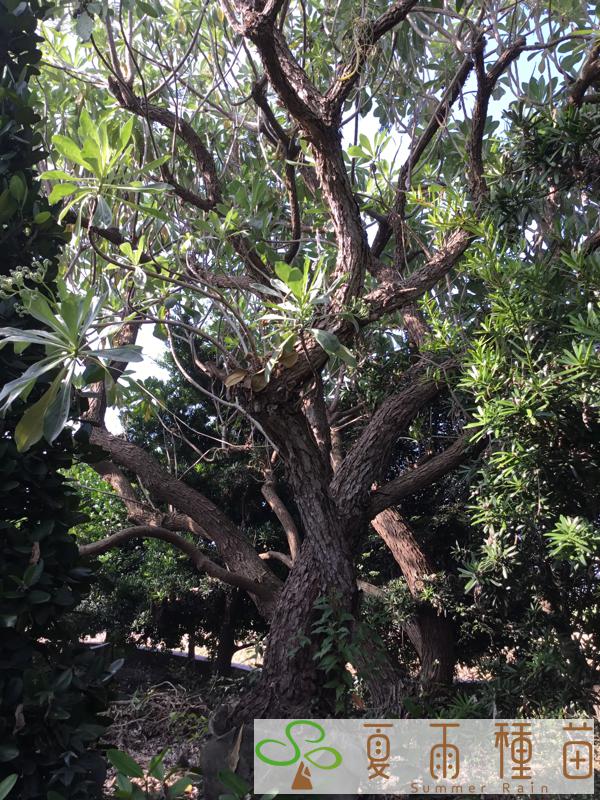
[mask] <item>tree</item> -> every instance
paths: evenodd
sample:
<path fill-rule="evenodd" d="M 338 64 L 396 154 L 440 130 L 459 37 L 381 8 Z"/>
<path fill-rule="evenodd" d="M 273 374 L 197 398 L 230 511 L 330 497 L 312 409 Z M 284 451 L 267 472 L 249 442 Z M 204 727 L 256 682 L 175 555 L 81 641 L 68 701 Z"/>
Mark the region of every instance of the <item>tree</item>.
<path fill-rule="evenodd" d="M 73 252 L 63 272 L 66 285 L 101 301 L 77 323 L 68 290 L 56 297 L 53 346 L 64 360 L 63 385 L 73 385 L 89 440 L 107 454 L 95 467 L 124 499 L 132 526 L 109 537 L 106 547 L 137 537 L 158 537 L 185 551 L 197 569 L 247 592 L 270 625 L 264 668 L 257 686 L 238 703 L 233 720 L 335 711 L 336 693 L 322 657 L 320 616 L 326 604 L 339 621 L 361 617 L 355 565 L 370 524 L 384 540 L 410 582 L 434 567 L 402 513 L 407 501 L 483 451 L 495 466 L 509 429 L 488 423 L 491 408 L 515 402 L 496 381 L 491 398 L 481 387 L 477 361 L 497 325 L 508 325 L 511 303 L 500 316 L 491 271 L 515 270 L 514 290 L 533 306 L 539 299 L 526 293 L 527 273 L 564 256 L 574 258 L 586 276 L 577 302 L 595 303 L 596 183 L 589 179 L 594 150 L 571 146 L 585 120 L 598 124 L 594 88 L 600 65 L 591 7 L 582 3 L 417 5 L 416 0 L 368 5 L 229 1 L 199 8 L 184 1 L 157 6 L 149 2 L 81 5 L 73 17 L 78 47 L 61 24 L 46 26 L 47 79 L 39 89 L 55 151 L 50 202 L 64 201 L 61 216 L 73 226 Z M 152 325 L 197 396 L 216 403 L 223 447 L 251 447 L 265 480 L 264 495 L 287 535 L 288 553 L 263 554 L 203 490 L 172 474 L 145 446 L 107 430 L 104 413 L 126 385 L 140 388 L 125 363 L 140 356 L 135 343 L 145 325 Z M 343 668 L 348 654 L 370 684 L 372 706 L 382 708 L 404 694 L 406 677 L 384 652 L 362 664 L 363 645 L 327 661 Z M 511 162 L 510 138 L 523 129 L 514 114 L 550 110 L 538 132 L 554 129 L 554 119 L 571 119 L 560 166 L 549 160 L 531 131 L 522 161 Z M 443 621 L 434 616 L 414 634 L 427 640 L 421 650 L 442 646 L 444 679 L 452 667 L 451 636 L 437 636 Z M 505 375 L 514 358 L 535 371 L 518 316 L 502 350 Z M 541 167 L 549 169 L 530 183 L 536 199 L 524 220 L 511 180 Z M 508 543 L 500 537 L 487 541 L 489 561 L 502 574 Z M 386 361 L 387 373 L 374 393 L 369 380 L 376 357 Z M 597 413 L 587 394 L 573 399 L 577 412 Z M 284 581 L 271 568 L 275 558 L 291 567 Z M 399 449 L 404 436 L 416 439 L 415 447 Z M 206 542 L 206 553 L 183 534 Z M 557 611 L 558 624 L 569 625 L 563 610 Z M 370 635 L 357 620 L 356 637 Z M 135 493 L 132 474 L 145 495 Z M 431 409 L 444 409 L 435 423 Z"/>

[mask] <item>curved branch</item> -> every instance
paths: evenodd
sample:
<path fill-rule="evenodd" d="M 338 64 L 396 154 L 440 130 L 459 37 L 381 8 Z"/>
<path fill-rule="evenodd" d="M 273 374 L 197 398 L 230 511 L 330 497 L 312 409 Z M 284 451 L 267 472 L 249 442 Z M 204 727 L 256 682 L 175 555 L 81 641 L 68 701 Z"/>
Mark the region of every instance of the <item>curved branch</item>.
<path fill-rule="evenodd" d="M 358 578 L 356 582 L 358 589 L 366 594 L 383 599 L 387 594 L 383 588 L 362 580 Z M 286 554 L 276 551 L 267 551 L 260 554 L 261 558 L 266 560 L 270 559 L 277 560 L 284 564 L 291 570 L 292 565 L 292 561 Z"/>
<path fill-rule="evenodd" d="M 293 562 L 291 558 L 286 554 L 276 551 L 267 551 L 260 554 L 259 553 L 259 557 L 264 560 L 270 560 L 268 559 L 278 560 L 290 569 L 292 568 Z"/>
<path fill-rule="evenodd" d="M 397 504 L 407 497 L 430 486 L 469 458 L 483 451 L 487 445 L 487 439 L 473 444 L 468 435 L 464 434 L 457 439 L 453 444 L 418 467 L 407 471 L 385 484 L 372 494 L 369 516 L 373 518 L 388 508 Z"/>
<path fill-rule="evenodd" d="M 371 485 L 379 480 L 387 468 L 391 455 L 393 443 L 401 433 L 427 404 L 436 396 L 445 383 L 445 379 L 427 378 L 423 364 L 420 362 L 405 373 L 404 380 L 408 383 L 403 390 L 389 397 L 380 405 L 363 431 L 346 456 L 336 473 L 331 485 L 332 491 L 339 509 L 344 515 L 359 515 L 363 513 L 367 504 Z M 448 363 L 441 368 L 447 368 L 452 365 Z"/>
<path fill-rule="evenodd" d="M 268 587 L 271 599 L 280 587 L 280 582 L 261 560 L 249 541 L 239 530 L 230 518 L 200 492 L 170 474 L 152 455 L 136 444 L 110 434 L 104 427 L 92 427 L 90 442 L 104 449 L 110 456 L 112 462 L 138 475 L 151 496 L 164 503 L 174 506 L 180 514 L 190 518 L 215 542 L 220 556 L 232 572 L 243 572 L 251 582 L 255 580 Z M 274 603 L 266 603 L 259 598 L 258 609 L 268 617 L 274 611 Z"/>
<path fill-rule="evenodd" d="M 176 182 L 168 169 L 163 168 L 165 179 L 170 182 L 176 193 L 186 201 L 203 210 L 211 210 L 221 201 L 221 190 L 213 157 L 206 147 L 198 134 L 190 124 L 168 109 L 151 104 L 137 97 L 128 86 L 115 80 L 109 79 L 109 87 L 120 105 L 125 109 L 149 121 L 157 122 L 173 132 L 187 144 L 203 176 L 207 197 L 203 198 L 191 191 L 186 189 Z"/>
<path fill-rule="evenodd" d="M 497 81 L 502 74 L 526 47 L 526 37 L 518 37 L 513 44 L 506 48 L 489 70 L 485 72 L 483 48 L 485 43 L 481 39 L 475 49 L 475 63 L 478 86 L 471 126 L 471 131 L 467 147 L 467 151 L 469 155 L 469 181 L 471 193 L 476 204 L 487 196 L 487 185 L 484 175 L 483 150 L 483 140 L 489 103 Z"/>
<path fill-rule="evenodd" d="M 134 526 L 117 532 L 102 540 L 85 545 L 80 545 L 79 550 L 81 556 L 94 556 L 102 554 L 113 548 L 121 546 L 133 538 L 152 538 L 161 540 L 171 544 L 187 555 L 194 566 L 197 570 L 231 585 L 235 586 L 264 599 L 272 599 L 275 595 L 273 589 L 263 584 L 258 583 L 247 577 L 230 571 L 220 566 L 207 557 L 192 543 L 176 532 L 159 527 L 147 526 Z"/>
<path fill-rule="evenodd" d="M 411 304 L 433 286 L 445 275 L 450 271 L 467 249 L 474 238 L 473 234 L 464 228 L 460 228 L 448 235 L 443 245 L 421 266 L 416 269 L 404 279 L 382 281 L 380 285 L 366 296 L 365 300 L 370 308 L 369 315 L 367 321 L 372 322 L 377 320 L 385 314 L 396 311 Z"/>
<path fill-rule="evenodd" d="M 587 89 L 594 84 L 600 79 L 600 42 L 597 42 L 591 49 L 582 68 L 579 76 L 572 85 L 569 92 L 569 103 L 578 107 L 584 102 Z"/>
<path fill-rule="evenodd" d="M 261 492 L 271 509 L 277 517 L 283 528 L 287 538 L 291 559 L 290 563 L 296 560 L 300 547 L 300 536 L 296 525 L 290 513 L 278 494 L 273 480 L 268 480 L 261 486 Z"/>

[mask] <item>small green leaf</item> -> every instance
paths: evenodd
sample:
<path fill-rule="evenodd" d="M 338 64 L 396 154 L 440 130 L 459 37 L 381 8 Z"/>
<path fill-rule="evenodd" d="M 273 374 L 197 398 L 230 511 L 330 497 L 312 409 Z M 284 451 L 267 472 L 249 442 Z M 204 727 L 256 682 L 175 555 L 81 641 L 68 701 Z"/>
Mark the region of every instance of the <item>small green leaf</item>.
<path fill-rule="evenodd" d="M 89 40 L 93 31 L 94 23 L 92 18 L 85 10 L 77 16 L 75 24 L 75 30 L 76 34 L 81 41 L 86 42 Z"/>
<path fill-rule="evenodd" d="M 163 761 L 169 749 L 165 748 L 157 755 L 153 756 L 148 765 L 148 775 L 156 778 L 160 780 L 164 780 L 164 772 Z"/>
<path fill-rule="evenodd" d="M 14 745 L 9 743 L 7 744 L 0 744 L 0 763 L 3 763 L 11 761 L 18 757 L 19 753 L 19 749 Z"/>
<path fill-rule="evenodd" d="M 249 784 L 243 779 L 232 771 L 230 770 L 223 770 L 218 773 L 219 780 L 229 789 L 234 792 L 237 797 L 244 797 L 250 790 Z"/>
<path fill-rule="evenodd" d="M 356 358 L 350 350 L 344 346 L 345 345 L 340 344 L 338 349 L 336 355 L 340 358 L 349 366 L 356 368 L 357 364 Z"/>
<path fill-rule="evenodd" d="M 31 605 L 37 605 L 42 604 L 48 602 L 51 598 L 50 593 L 40 590 L 34 590 L 29 593 L 28 598 Z"/>
<path fill-rule="evenodd" d="M 153 18 L 158 18 L 159 14 L 148 2 L 144 2 L 144 0 L 138 0 L 137 4 L 137 8 L 138 8 L 146 14 Z"/>
<path fill-rule="evenodd" d="M 9 183 L 9 189 L 12 196 L 21 206 L 27 194 L 27 187 L 22 177 L 18 174 L 13 174 Z"/>
<path fill-rule="evenodd" d="M 62 431 L 65 427 L 68 419 L 70 407 L 71 393 L 71 382 L 67 379 L 61 383 L 58 393 L 56 397 L 49 407 L 44 418 L 43 434 L 47 442 L 52 443 Z"/>
<path fill-rule="evenodd" d="M 49 170 L 40 174 L 39 177 L 41 179 L 54 180 L 58 180 L 74 182 L 77 180 L 74 176 L 70 175 L 66 172 L 61 170 Z"/>
<path fill-rule="evenodd" d="M 337 355 L 341 345 L 337 336 L 327 331 L 319 329 L 311 328 L 310 330 L 317 342 L 329 355 Z"/>
<path fill-rule="evenodd" d="M 62 199 L 75 193 L 78 187 L 74 184 L 63 183 L 54 185 L 48 199 L 49 205 L 54 205 Z"/>
<path fill-rule="evenodd" d="M 130 116 L 126 123 L 121 127 L 119 134 L 119 138 L 120 144 L 122 149 L 125 149 L 131 138 L 134 122 L 133 116 Z"/>
<path fill-rule="evenodd" d="M 192 783 L 189 776 L 185 776 L 179 779 L 168 788 L 168 798 L 173 799 L 183 796 L 186 790 Z"/>

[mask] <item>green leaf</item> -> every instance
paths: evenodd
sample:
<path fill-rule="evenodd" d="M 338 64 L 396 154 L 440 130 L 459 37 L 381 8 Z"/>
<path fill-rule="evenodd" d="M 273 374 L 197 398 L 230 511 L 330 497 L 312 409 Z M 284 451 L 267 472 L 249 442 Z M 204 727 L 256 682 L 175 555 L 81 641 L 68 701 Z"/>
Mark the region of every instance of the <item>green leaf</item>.
<path fill-rule="evenodd" d="M 83 108 L 79 117 L 79 125 L 78 132 L 80 140 L 84 141 L 86 138 L 92 140 L 98 145 L 100 145 L 100 139 L 98 131 L 98 124 L 93 121 L 87 109 Z"/>
<path fill-rule="evenodd" d="M 356 358 L 350 350 L 340 343 L 337 351 L 336 355 L 340 358 L 349 366 L 356 368 L 357 364 Z"/>
<path fill-rule="evenodd" d="M 71 382 L 68 374 L 66 378 L 61 384 L 57 396 L 49 407 L 44 418 L 43 433 L 44 437 L 49 443 L 53 442 L 66 426 L 69 414 L 71 397 Z"/>
<path fill-rule="evenodd" d="M 317 342 L 329 355 L 337 355 L 341 345 L 336 335 L 320 329 L 312 328 L 310 330 Z"/>
<path fill-rule="evenodd" d="M 148 768 L 148 773 L 151 777 L 155 777 L 162 780 L 164 776 L 164 772 L 163 763 L 165 756 L 168 751 L 167 747 L 158 754 L 152 757 L 149 763 Z"/>
<path fill-rule="evenodd" d="M 40 174 L 39 177 L 41 179 L 54 180 L 61 180 L 69 182 L 76 182 L 77 178 L 71 175 L 64 171 L 60 170 L 49 170 Z"/>
<path fill-rule="evenodd" d="M 81 41 L 86 42 L 90 39 L 93 31 L 94 23 L 93 19 L 85 10 L 77 16 L 75 24 L 75 30 L 76 34 Z"/>
<path fill-rule="evenodd" d="M 52 138 L 53 143 L 60 154 L 66 159 L 82 166 L 89 171 L 93 173 L 93 168 L 84 158 L 81 150 L 73 140 L 65 136 L 56 134 Z"/>
<path fill-rule="evenodd" d="M 64 359 L 60 358 L 46 358 L 28 368 L 22 375 L 5 385 L 0 392 L 0 399 L 5 401 L 1 411 L 4 411 L 11 406 L 15 399 L 28 393 L 38 377 L 62 363 Z"/>
<path fill-rule="evenodd" d="M 34 444 L 42 438 L 44 427 L 44 418 L 47 411 L 57 394 L 66 369 L 62 369 L 54 379 L 49 388 L 36 403 L 27 409 L 17 424 L 15 429 L 14 436 L 18 451 L 23 452 L 30 448 Z"/>
<path fill-rule="evenodd" d="M 250 786 L 246 781 L 232 771 L 230 770 L 223 770 L 218 773 L 218 778 L 226 787 L 234 792 L 237 797 L 244 797 L 250 790 Z"/>
<path fill-rule="evenodd" d="M 144 0 L 138 0 L 137 7 L 145 13 L 153 18 L 159 18 L 159 12 L 154 9 L 148 2 L 144 2 Z"/>
<path fill-rule="evenodd" d="M 368 153 L 367 153 L 359 146 L 351 145 L 353 146 L 349 146 L 347 152 L 352 157 L 357 157 L 367 159 L 371 158 Z"/>
<path fill-rule="evenodd" d="M 18 778 L 18 774 L 11 774 L 0 782 L 0 800 L 4 800 L 10 793 L 16 783 Z"/>
<path fill-rule="evenodd" d="M 122 797 L 127 797 L 131 796 L 132 792 L 132 784 L 130 780 L 124 775 L 119 773 L 116 777 L 117 785 Z"/>
<path fill-rule="evenodd" d="M 39 590 L 32 590 L 28 595 L 28 599 L 30 604 L 35 605 L 42 604 L 48 602 L 51 598 L 51 594 L 45 591 Z"/>
<path fill-rule="evenodd" d="M 128 777 L 139 778 L 144 778 L 144 773 L 142 768 L 128 753 L 114 749 L 109 749 L 106 753 L 108 759 L 114 768 Z"/>
<path fill-rule="evenodd" d="M 23 583 L 29 587 L 35 585 L 39 581 L 44 569 L 44 560 L 40 559 L 36 564 L 32 564 L 27 567 L 23 576 Z"/>
<path fill-rule="evenodd" d="M 143 354 L 141 346 L 137 345 L 125 345 L 125 346 L 113 348 L 109 348 L 99 351 L 94 351 L 93 355 L 99 358 L 104 359 L 115 360 L 127 362 L 143 362 Z"/>
<path fill-rule="evenodd" d="M 168 797 L 174 799 L 183 796 L 186 790 L 192 783 L 189 776 L 185 776 L 179 779 L 168 788 Z"/>
<path fill-rule="evenodd" d="M 15 173 L 11 177 L 9 183 L 9 190 L 14 199 L 21 205 L 22 205 L 27 194 L 27 185 L 21 176 Z"/>
<path fill-rule="evenodd" d="M 133 116 L 130 116 L 126 123 L 121 128 L 119 134 L 119 139 L 122 150 L 125 149 L 131 138 L 134 122 Z"/>
<path fill-rule="evenodd" d="M 49 204 L 54 205 L 62 199 L 75 193 L 78 188 L 76 184 L 70 184 L 64 183 L 62 184 L 56 184 L 52 189 L 48 199 Z"/>
<path fill-rule="evenodd" d="M 0 744 L 0 763 L 8 762 L 14 760 L 19 754 L 19 749 L 15 745 L 8 743 L 10 744 Z"/>

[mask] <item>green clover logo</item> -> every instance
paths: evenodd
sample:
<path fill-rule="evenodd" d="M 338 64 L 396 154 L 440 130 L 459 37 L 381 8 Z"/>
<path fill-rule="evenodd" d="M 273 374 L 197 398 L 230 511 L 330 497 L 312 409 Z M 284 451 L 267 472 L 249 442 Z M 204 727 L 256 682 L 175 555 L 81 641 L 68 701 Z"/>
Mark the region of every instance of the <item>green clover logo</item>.
<path fill-rule="evenodd" d="M 311 720 L 293 720 L 286 725 L 285 732 L 286 740 L 270 739 L 263 739 L 256 744 L 255 751 L 257 757 L 266 764 L 283 767 L 292 765 L 301 760 L 291 787 L 294 790 L 306 790 L 313 789 L 312 785 L 310 768 L 304 763 L 305 760 L 318 769 L 331 770 L 339 767 L 342 762 L 342 756 L 335 748 L 327 746 L 319 746 L 303 752 L 292 734 L 293 729 L 300 726 L 310 727 L 316 731 L 314 737 L 305 736 L 303 741 L 313 744 L 318 744 L 324 740 L 326 735 L 324 728 L 319 724 Z M 264 750 L 268 746 L 275 746 L 284 750 L 280 759 L 265 755 Z M 329 754 L 333 759 L 330 764 L 319 763 L 315 760 L 316 754 Z"/>

